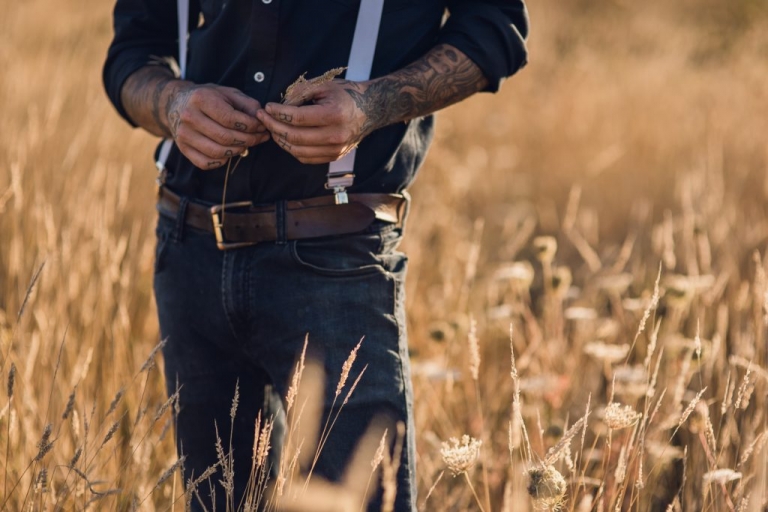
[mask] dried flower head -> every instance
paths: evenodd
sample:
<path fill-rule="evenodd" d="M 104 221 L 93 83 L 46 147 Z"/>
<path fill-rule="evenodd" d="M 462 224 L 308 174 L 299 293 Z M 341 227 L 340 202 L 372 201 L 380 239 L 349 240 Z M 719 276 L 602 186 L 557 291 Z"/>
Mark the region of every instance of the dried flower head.
<path fill-rule="evenodd" d="M 555 238 L 550 236 L 540 236 L 533 239 L 533 246 L 537 258 L 543 262 L 550 262 L 553 260 L 557 250 L 557 242 Z"/>
<path fill-rule="evenodd" d="M 588 307 L 581 307 L 576 306 L 565 309 L 564 313 L 564 317 L 569 320 L 579 321 L 580 320 L 594 320 L 598 318 L 598 312 L 594 308 Z"/>
<path fill-rule="evenodd" d="M 572 281 L 572 274 L 569 268 L 564 266 L 558 266 L 553 270 L 552 281 L 552 289 L 558 297 L 563 298 L 566 296 L 571 287 Z"/>
<path fill-rule="evenodd" d="M 610 429 L 615 430 L 626 428 L 635 424 L 642 416 L 642 414 L 637 412 L 629 405 L 622 406 L 621 404 L 615 402 L 607 406 L 604 412 L 604 422 Z"/>
<path fill-rule="evenodd" d="M 445 463 L 454 476 L 467 472 L 472 469 L 478 460 L 482 441 L 472 438 L 467 435 L 463 435 L 460 442 L 457 438 L 450 438 L 448 442 L 442 442 L 441 454 Z"/>
<path fill-rule="evenodd" d="M 703 482 L 706 484 L 710 483 L 723 484 L 743 478 L 742 477 L 742 473 L 734 471 L 731 469 L 718 469 L 705 473 L 703 476 Z"/>
<path fill-rule="evenodd" d="M 529 484 L 527 488 L 528 492 L 539 505 L 543 505 L 549 508 L 558 508 L 564 498 L 567 487 L 566 480 L 554 467 L 547 465 L 536 466 L 528 470 Z"/>
<path fill-rule="evenodd" d="M 634 276 L 629 273 L 619 273 L 621 274 L 606 275 L 598 277 L 594 280 L 596 287 L 607 292 L 619 295 L 625 292 L 634 281 Z"/>
<path fill-rule="evenodd" d="M 533 282 L 535 274 L 533 267 L 528 261 L 521 261 L 505 264 L 497 270 L 494 277 L 498 280 L 508 280 L 514 289 L 521 291 L 527 291 Z"/>
<path fill-rule="evenodd" d="M 588 342 L 584 347 L 584 352 L 588 355 L 593 357 L 599 360 L 603 360 L 610 363 L 624 360 L 628 354 L 631 347 L 627 344 L 617 345 L 600 341 Z"/>

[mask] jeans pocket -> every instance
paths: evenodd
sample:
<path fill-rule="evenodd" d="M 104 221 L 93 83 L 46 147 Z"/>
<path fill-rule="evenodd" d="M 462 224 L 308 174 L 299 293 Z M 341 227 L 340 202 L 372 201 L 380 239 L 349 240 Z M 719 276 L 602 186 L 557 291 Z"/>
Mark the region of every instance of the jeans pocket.
<path fill-rule="evenodd" d="M 367 232 L 361 234 L 327 237 L 317 239 L 295 240 L 290 243 L 290 249 L 292 258 L 296 264 L 317 274 L 328 276 L 345 277 L 370 275 L 386 273 L 387 269 L 381 252 L 382 248 L 383 232 Z"/>

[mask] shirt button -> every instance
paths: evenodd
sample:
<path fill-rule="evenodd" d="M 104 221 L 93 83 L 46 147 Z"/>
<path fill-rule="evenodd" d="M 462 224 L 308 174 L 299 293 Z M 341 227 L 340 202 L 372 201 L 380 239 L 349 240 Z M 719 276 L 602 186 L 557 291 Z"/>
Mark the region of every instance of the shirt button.
<path fill-rule="evenodd" d="M 259 71 L 260 72 L 256 72 L 254 76 L 254 80 L 259 83 L 263 82 L 265 78 L 265 76 L 263 72 Z"/>

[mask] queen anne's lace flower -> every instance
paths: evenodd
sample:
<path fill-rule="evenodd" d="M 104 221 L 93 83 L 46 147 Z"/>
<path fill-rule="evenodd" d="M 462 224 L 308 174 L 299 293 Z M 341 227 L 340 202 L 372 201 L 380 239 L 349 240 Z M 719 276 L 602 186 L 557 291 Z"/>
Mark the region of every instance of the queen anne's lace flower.
<path fill-rule="evenodd" d="M 457 438 L 450 438 L 448 442 L 442 442 L 441 454 L 445 463 L 454 476 L 467 472 L 473 468 L 479 458 L 480 448 L 483 441 L 472 438 L 467 435 L 463 435 L 460 442 Z"/>
<path fill-rule="evenodd" d="M 634 425 L 643 415 L 635 411 L 630 405 L 623 406 L 620 404 L 615 402 L 607 406 L 604 413 L 604 421 L 608 427 L 614 430 L 622 429 Z"/>

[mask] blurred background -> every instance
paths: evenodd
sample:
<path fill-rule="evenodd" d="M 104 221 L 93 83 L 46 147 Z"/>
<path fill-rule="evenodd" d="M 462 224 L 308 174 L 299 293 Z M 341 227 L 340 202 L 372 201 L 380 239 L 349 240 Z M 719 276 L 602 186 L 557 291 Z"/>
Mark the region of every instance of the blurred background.
<path fill-rule="evenodd" d="M 479 462 L 470 475 L 487 510 L 528 510 L 541 504 L 529 497 L 530 470 L 590 406 L 592 411 L 579 454 L 550 460 L 567 479 L 566 510 L 765 510 L 768 459 L 765 453 L 768 375 L 764 332 L 768 178 L 768 3 L 762 0 L 647 0 L 531 0 L 530 64 L 495 95 L 477 96 L 439 115 L 437 140 L 411 192 L 414 202 L 403 250 L 409 254 L 408 308 L 419 436 L 419 478 L 423 497 L 443 473 L 440 442 L 465 433 L 485 441 Z M 159 339 L 151 289 L 155 218 L 153 150 L 157 140 L 122 123 L 107 101 L 101 85 L 101 67 L 111 35 L 111 2 L 87 0 L 27 0 L 4 5 L 0 28 L 0 366 L 7 393 L 0 400 L 0 454 L 5 478 L 1 510 L 52 509 L 167 510 L 182 491 L 178 475 L 156 485 L 175 459 L 168 413 L 154 415 L 166 400 L 161 372 L 146 363 Z M 478 506 L 464 480 L 446 477 L 435 484 L 425 510 L 476 510 Z M 602 410 L 613 401 L 633 407 L 644 417 L 619 435 L 605 425 Z M 474 381 L 466 365 L 471 333 L 480 341 L 480 377 Z M 526 426 L 533 458 L 516 441 L 519 418 Z M 520 382 L 510 377 L 510 324 L 517 361 Z M 54 444 L 41 455 L 47 423 L 52 425 Z M 740 475 L 721 482 L 710 473 L 721 468 Z M 513 408 L 514 388 L 523 385 L 520 411 Z M 618 359 L 603 353 L 612 347 L 620 351 Z M 652 293 L 661 267 L 660 290 Z"/>

